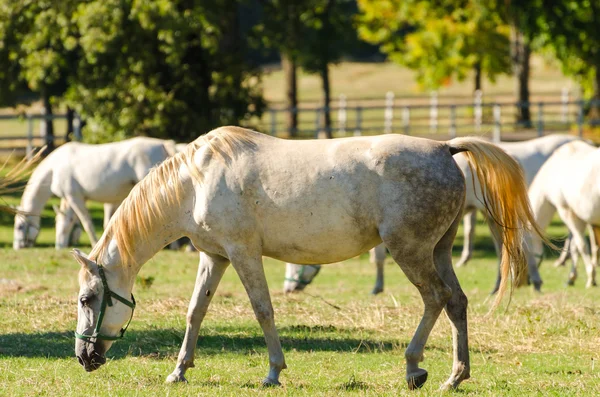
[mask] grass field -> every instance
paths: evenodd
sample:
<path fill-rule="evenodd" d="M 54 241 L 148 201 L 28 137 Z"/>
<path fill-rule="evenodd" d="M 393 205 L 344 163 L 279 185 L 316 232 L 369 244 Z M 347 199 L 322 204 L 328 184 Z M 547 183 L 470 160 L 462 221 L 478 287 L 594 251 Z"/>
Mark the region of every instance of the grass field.
<path fill-rule="evenodd" d="M 404 379 L 404 351 L 420 319 L 422 304 L 418 293 L 390 259 L 386 265 L 386 291 L 378 296 L 369 296 L 375 275 L 366 255 L 324 268 L 306 293 L 285 296 L 281 291 L 285 268 L 282 263 L 266 258 L 265 267 L 288 368 L 281 374 L 282 388 L 264 389 L 259 386 L 268 369 L 267 349 L 243 288 L 231 266 L 226 273 L 202 326 L 195 366 L 186 373 L 190 384 L 168 385 L 163 381 L 173 369 L 184 333 L 187 304 L 192 291 L 197 267 L 197 254 L 164 250 L 142 268 L 135 289 L 138 306 L 127 335 L 108 352 L 109 363 L 94 373 L 86 373 L 75 360 L 73 331 L 76 323 L 77 266 L 67 250 L 54 251 L 52 220 L 45 217 L 39 247 L 18 252 L 12 251 L 12 217 L 0 216 L 0 395 L 21 396 L 102 396 L 295 395 L 324 396 L 355 395 L 435 395 L 451 371 L 451 337 L 448 319 L 442 314 L 426 346 L 424 367 L 429 371 L 429 380 L 421 391 L 408 392 Z M 591 396 L 600 394 L 599 289 L 586 290 L 581 278 L 575 287 L 565 288 L 567 269 L 553 269 L 549 258 L 540 270 L 545 283 L 541 295 L 526 287 L 515 291 L 510 307 L 486 316 L 490 304 L 488 296 L 495 274 L 495 259 L 487 228 L 480 224 L 474 260 L 456 272 L 470 301 L 469 311 L 472 378 L 451 394 L 480 396 L 567 395 Z M 92 212 L 99 231 L 101 223 L 101 206 L 93 205 Z M 557 223 L 548 230 L 554 236 L 564 236 L 565 230 Z M 460 230 L 455 249 L 458 254 L 463 237 Z M 14 196 L 5 200 L 15 204 Z"/>

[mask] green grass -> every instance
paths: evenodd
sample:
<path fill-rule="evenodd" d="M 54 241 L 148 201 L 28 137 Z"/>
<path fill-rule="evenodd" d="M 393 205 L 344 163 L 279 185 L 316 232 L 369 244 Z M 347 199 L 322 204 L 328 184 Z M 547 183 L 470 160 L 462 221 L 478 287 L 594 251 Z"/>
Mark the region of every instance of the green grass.
<path fill-rule="evenodd" d="M 86 373 L 75 360 L 73 331 L 76 323 L 77 265 L 67 250 L 55 252 L 50 218 L 43 222 L 42 247 L 16 252 L 11 249 L 12 218 L 2 215 L 0 225 L 0 395 L 99 396 L 167 395 L 182 396 L 213 395 L 395 395 L 426 396 L 439 394 L 437 389 L 450 373 L 452 360 L 450 327 L 447 318 L 442 314 L 426 346 L 424 366 L 431 376 L 422 391 L 408 392 L 404 379 L 404 351 L 418 323 L 423 308 L 419 295 L 390 258 L 386 264 L 386 292 L 375 297 L 368 295 L 374 282 L 374 271 L 366 255 L 324 268 L 305 293 L 286 296 L 281 292 L 285 266 L 280 262 L 265 258 L 265 267 L 288 368 L 281 373 L 282 388 L 264 389 L 259 386 L 268 369 L 268 359 L 262 335 L 243 288 L 232 268 L 228 268 L 200 332 L 195 367 L 186 373 L 190 384 L 168 385 L 163 382 L 174 367 L 185 329 L 185 315 L 197 268 L 197 254 L 162 250 L 140 270 L 140 278 L 155 278 L 149 289 L 136 284 L 135 291 L 138 307 L 127 335 L 108 352 L 109 363 L 96 372 Z M 600 391 L 600 309 L 597 289 L 585 290 L 583 278 L 573 288 L 565 288 L 567 269 L 554 269 L 547 259 L 540 270 L 544 281 L 543 294 L 537 294 L 527 287 L 515 291 L 510 308 L 486 316 L 490 304 L 488 294 L 494 281 L 496 261 L 487 227 L 479 224 L 475 258 L 465 267 L 456 270 L 470 302 L 469 311 L 472 379 L 463 383 L 456 395 L 512 396 L 529 395 L 598 395 Z M 564 236 L 565 229 L 556 222 L 549 230 L 553 236 Z M 101 206 L 92 205 L 95 222 L 100 230 Z M 459 231 L 454 253 L 459 254 L 463 234 Z"/>

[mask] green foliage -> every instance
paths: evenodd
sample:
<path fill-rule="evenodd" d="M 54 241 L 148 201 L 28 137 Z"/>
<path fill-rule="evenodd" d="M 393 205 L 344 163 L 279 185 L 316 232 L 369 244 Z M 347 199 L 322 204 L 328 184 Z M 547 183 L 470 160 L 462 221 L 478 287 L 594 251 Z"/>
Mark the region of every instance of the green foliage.
<path fill-rule="evenodd" d="M 541 32 L 540 38 L 542 42 L 547 45 L 561 62 L 564 73 L 575 78 L 581 85 L 586 96 L 600 98 L 600 59 L 600 5 L 597 1 L 547 0 L 540 0 L 538 25 Z"/>
<path fill-rule="evenodd" d="M 244 60 L 245 43 L 238 26 L 238 2 L 230 0 L 198 1 L 172 1 L 98 0 L 81 4 L 73 17 L 77 24 L 79 36 L 78 43 L 81 53 L 77 66 L 76 84 L 72 85 L 67 94 L 68 103 L 86 118 L 92 134 L 89 139 L 96 141 L 132 136 L 139 134 L 187 141 L 220 125 L 241 123 L 255 115 L 260 115 L 263 105 L 258 70 Z"/>
<path fill-rule="evenodd" d="M 447 84 L 454 78 L 462 81 L 477 64 L 492 82 L 498 74 L 510 72 L 509 41 L 509 29 L 503 22 L 499 14 L 489 3 L 476 0 L 466 0 L 459 3 L 444 0 L 423 2 L 415 0 L 399 1 L 378 1 L 358 0 L 361 13 L 357 19 L 359 35 L 368 42 L 381 44 L 381 48 L 391 59 L 416 71 L 418 82 L 425 88 L 434 89 Z"/>

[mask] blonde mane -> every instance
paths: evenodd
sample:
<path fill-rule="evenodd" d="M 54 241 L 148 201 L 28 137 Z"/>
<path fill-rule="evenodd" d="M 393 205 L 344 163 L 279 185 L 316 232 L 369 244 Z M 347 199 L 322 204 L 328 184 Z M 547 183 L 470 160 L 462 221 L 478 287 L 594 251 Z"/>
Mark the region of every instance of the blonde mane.
<path fill-rule="evenodd" d="M 96 262 L 104 258 L 111 240 L 115 239 L 121 258 L 121 266 L 128 267 L 135 263 L 134 254 L 135 241 L 147 240 L 155 229 L 166 222 L 166 216 L 163 210 L 181 202 L 182 185 L 179 176 L 179 170 L 181 166 L 185 165 L 193 178 L 199 183 L 203 183 L 203 173 L 194 163 L 194 156 L 197 150 L 206 146 L 206 156 L 213 156 L 227 164 L 241 151 L 255 148 L 255 138 L 261 135 L 253 131 L 237 127 L 221 127 L 202 136 L 190 143 L 184 151 L 169 158 L 155 168 L 133 188 L 129 195 L 122 203 L 114 215 L 99 241 L 92 250 L 89 257 Z"/>

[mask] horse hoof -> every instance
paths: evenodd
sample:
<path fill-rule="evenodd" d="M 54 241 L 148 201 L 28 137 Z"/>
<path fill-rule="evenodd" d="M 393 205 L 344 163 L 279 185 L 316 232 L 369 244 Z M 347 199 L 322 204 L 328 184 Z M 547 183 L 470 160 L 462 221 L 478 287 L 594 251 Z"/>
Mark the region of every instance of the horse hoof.
<path fill-rule="evenodd" d="M 540 282 L 536 282 L 532 283 L 534 284 L 534 289 L 536 292 L 541 293 L 541 289 L 542 283 Z"/>
<path fill-rule="evenodd" d="M 281 386 L 281 384 L 278 380 L 274 380 L 269 378 L 265 378 L 262 382 L 262 386 L 265 387 L 274 387 Z"/>
<path fill-rule="evenodd" d="M 566 286 L 574 286 L 575 280 L 570 280 L 572 279 L 568 280 L 566 284 L 568 285 Z"/>
<path fill-rule="evenodd" d="M 169 375 L 166 380 L 166 383 L 188 383 L 187 379 L 182 375 L 173 374 L 173 373 Z"/>
<path fill-rule="evenodd" d="M 419 368 L 418 370 L 413 373 L 406 376 L 407 383 L 410 390 L 414 390 L 422 387 L 423 385 L 426 381 L 428 377 L 428 374 L 426 370 L 422 369 Z"/>
<path fill-rule="evenodd" d="M 376 295 L 384 291 L 383 290 L 383 289 L 378 288 L 374 288 L 371 293 L 371 295 Z"/>

